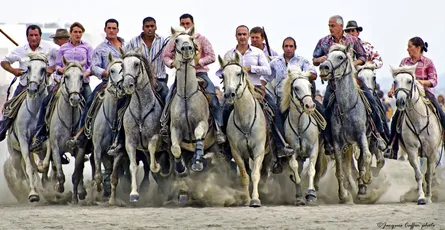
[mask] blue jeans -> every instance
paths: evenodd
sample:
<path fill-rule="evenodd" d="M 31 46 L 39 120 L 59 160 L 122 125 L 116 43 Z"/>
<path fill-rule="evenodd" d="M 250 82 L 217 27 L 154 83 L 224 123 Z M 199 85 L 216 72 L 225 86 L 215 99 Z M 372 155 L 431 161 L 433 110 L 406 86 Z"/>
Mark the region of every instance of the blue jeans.
<path fill-rule="evenodd" d="M 84 89 L 83 94 L 85 99 L 86 97 L 86 101 L 85 106 L 82 112 L 81 118 L 78 125 L 76 133 L 77 132 L 85 125 L 85 124 L 88 111 L 91 106 L 94 99 L 98 92 L 104 89 L 104 85 L 106 84 L 106 81 L 104 81 L 97 85 L 93 92 L 91 92 L 91 89 L 88 83 L 86 88 L 85 86 L 87 85 L 84 83 Z"/>

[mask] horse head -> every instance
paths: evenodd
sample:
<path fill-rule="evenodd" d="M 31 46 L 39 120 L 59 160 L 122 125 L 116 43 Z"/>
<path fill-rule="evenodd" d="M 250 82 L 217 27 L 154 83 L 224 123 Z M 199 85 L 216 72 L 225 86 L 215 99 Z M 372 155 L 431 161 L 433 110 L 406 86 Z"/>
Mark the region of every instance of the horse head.
<path fill-rule="evenodd" d="M 62 84 L 64 88 L 65 94 L 68 94 L 64 97 L 68 97 L 69 102 L 72 107 L 78 107 L 81 102 L 83 98 L 81 94 L 83 87 L 83 79 L 84 77 L 83 72 L 83 68 L 87 60 L 84 60 L 80 63 L 76 61 L 70 62 L 66 60 L 65 56 L 63 56 L 63 62 L 65 69 L 62 79 Z"/>
<path fill-rule="evenodd" d="M 194 27 L 192 27 L 188 30 L 186 30 L 182 27 L 176 29 L 172 27 L 171 29 L 172 37 L 175 44 L 175 60 L 179 61 L 180 62 L 191 62 L 198 54 L 199 56 L 199 47 L 196 39 L 194 36 Z"/>
<path fill-rule="evenodd" d="M 123 89 L 123 80 L 122 59 L 118 58 L 113 58 L 111 51 L 108 56 L 109 65 L 108 68 L 108 82 L 107 89 L 109 93 L 113 95 L 117 98 L 121 98 L 125 95 L 125 91 Z"/>
<path fill-rule="evenodd" d="M 46 86 L 46 71 L 48 60 L 48 54 L 32 53 L 28 53 L 27 56 L 29 58 L 28 65 L 28 73 L 27 71 L 28 79 L 28 86 L 27 90 L 28 94 L 30 97 L 34 97 L 41 93 L 45 90 Z"/>
<path fill-rule="evenodd" d="M 142 71 L 145 71 L 145 67 L 148 66 L 148 63 L 144 63 L 145 59 L 143 57 L 141 49 L 140 48 L 136 50 L 129 50 L 125 52 L 121 49 L 122 57 L 122 63 L 123 81 L 122 85 L 124 90 L 126 94 L 130 95 L 134 93 L 137 84 L 141 81 L 143 81 Z"/>
<path fill-rule="evenodd" d="M 329 53 L 326 61 L 321 64 L 319 68 L 320 72 L 320 77 L 324 80 L 337 79 L 347 75 L 352 71 L 355 71 L 355 69 L 352 65 L 352 57 L 350 53 L 352 47 L 351 43 L 346 46 L 337 44 L 332 46 L 329 51 Z"/>
<path fill-rule="evenodd" d="M 403 111 L 409 106 L 411 101 L 418 99 L 419 92 L 417 90 L 421 91 L 420 93 L 424 92 L 423 86 L 415 79 L 415 71 L 417 64 L 416 65 L 410 66 L 394 67 L 390 66 L 392 75 L 394 80 L 394 94 L 396 99 L 396 103 L 397 109 Z"/>
<path fill-rule="evenodd" d="M 302 107 L 305 113 L 310 114 L 314 112 L 316 106 L 312 98 L 312 85 L 308 78 L 313 74 L 309 71 L 302 72 L 299 66 L 288 66 L 288 77 L 284 81 L 282 88 L 283 96 L 281 106 L 282 111 L 287 110 L 292 102 L 298 109 Z"/>
<path fill-rule="evenodd" d="M 377 86 L 376 79 L 376 71 L 375 73 L 376 65 L 373 63 L 366 63 L 365 65 L 359 66 L 357 68 L 357 77 L 366 84 L 366 86 L 370 88 L 373 92 L 375 90 Z"/>
<path fill-rule="evenodd" d="M 246 73 L 241 65 L 241 58 L 238 53 L 235 53 L 231 60 L 223 60 L 220 55 L 218 58 L 220 65 L 221 71 L 221 75 L 223 79 L 224 89 L 224 97 L 226 98 L 226 102 L 233 105 L 235 97 L 239 98 L 241 97 L 247 85 L 246 82 L 247 73 Z"/>

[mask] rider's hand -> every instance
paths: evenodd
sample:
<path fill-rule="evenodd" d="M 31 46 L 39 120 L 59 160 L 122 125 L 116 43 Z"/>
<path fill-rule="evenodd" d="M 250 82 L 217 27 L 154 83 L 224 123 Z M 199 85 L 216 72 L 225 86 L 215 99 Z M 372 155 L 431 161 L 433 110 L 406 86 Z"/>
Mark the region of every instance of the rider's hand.
<path fill-rule="evenodd" d="M 63 68 L 59 68 L 57 72 L 60 74 L 64 74 L 65 69 Z"/>
<path fill-rule="evenodd" d="M 318 60 L 318 61 L 320 64 L 326 61 L 327 59 L 327 57 L 325 56 L 321 56 L 323 57 L 319 57 Z"/>
<path fill-rule="evenodd" d="M 18 77 L 22 75 L 23 75 L 24 71 L 22 69 L 18 68 L 13 68 L 11 72 L 14 76 Z"/>
<path fill-rule="evenodd" d="M 392 98 L 394 95 L 394 89 L 393 88 L 388 92 L 387 96 L 390 98 Z"/>
<path fill-rule="evenodd" d="M 46 71 L 48 75 L 51 75 L 55 70 L 55 66 L 50 66 L 52 67 L 47 67 Z"/>
<path fill-rule="evenodd" d="M 251 66 L 245 66 L 243 67 L 246 72 L 250 72 L 251 68 Z"/>
<path fill-rule="evenodd" d="M 102 78 L 107 78 L 108 76 L 108 70 L 104 70 L 102 74 Z"/>

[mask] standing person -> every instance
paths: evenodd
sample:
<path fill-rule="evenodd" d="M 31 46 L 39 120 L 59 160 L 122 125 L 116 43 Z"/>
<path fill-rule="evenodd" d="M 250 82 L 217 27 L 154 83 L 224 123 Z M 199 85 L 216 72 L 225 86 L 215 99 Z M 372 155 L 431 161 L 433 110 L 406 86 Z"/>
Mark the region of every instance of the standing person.
<path fill-rule="evenodd" d="M 215 87 L 213 83 L 208 76 L 209 67 L 207 66 L 215 62 L 215 56 L 213 48 L 210 42 L 204 36 L 199 33 L 194 33 L 194 37 L 195 37 L 199 46 L 200 59 L 197 64 L 195 62 L 196 76 L 201 78 L 207 82 L 206 92 L 212 96 L 211 105 L 211 111 L 216 121 L 217 130 L 216 135 L 216 141 L 219 145 L 226 141 L 226 138 L 224 134 L 221 130 L 222 123 L 223 123 L 221 106 L 219 104 L 218 99 L 215 92 Z M 166 66 L 170 68 L 174 68 L 175 45 L 174 41 L 168 43 L 163 53 L 163 58 Z M 194 19 L 192 15 L 188 14 L 184 14 L 180 16 L 180 26 L 181 26 L 188 30 L 194 25 Z M 176 84 L 173 84 L 167 97 L 166 101 L 168 101 L 165 109 L 169 108 L 168 104 L 170 103 L 171 95 L 176 86 Z M 168 126 L 166 125 L 161 128 L 161 134 L 164 135 L 168 132 Z"/>
<path fill-rule="evenodd" d="M 1 61 L 1 65 L 3 69 L 14 75 L 16 78 L 20 77 L 19 83 L 14 93 L 13 97 L 15 97 L 19 94 L 24 90 L 25 90 L 28 83 L 27 75 L 26 74 L 28 67 L 28 62 L 29 58 L 27 56 L 27 52 L 34 52 L 44 54 L 49 54 L 58 48 L 56 45 L 46 41 L 41 41 L 41 36 L 42 32 L 40 27 L 36 25 L 29 25 L 26 30 L 26 34 L 28 43 L 24 45 L 17 47 L 13 50 Z M 10 127 L 14 119 L 12 118 L 4 117 L 0 122 L 0 141 L 3 141 L 5 139 L 7 131 Z M 52 74 L 54 70 L 55 60 L 50 57 L 48 61 L 49 66 L 46 70 L 46 74 L 48 75 Z M 10 66 L 16 62 L 19 62 L 19 68 L 14 68 Z"/>
<path fill-rule="evenodd" d="M 266 91 L 265 85 L 270 81 L 271 69 L 268 60 L 263 51 L 248 44 L 249 36 L 249 31 L 248 27 L 244 25 L 240 25 L 236 29 L 235 35 L 237 40 L 237 46 L 226 53 L 224 57 L 226 59 L 231 59 L 236 52 L 241 56 L 241 64 L 248 74 L 248 78 L 255 86 L 261 90 L 267 102 L 273 110 L 275 115 L 272 124 L 275 127 L 271 130 L 278 150 L 274 153 L 277 161 L 279 157 L 290 156 L 293 154 L 293 150 L 280 136 L 284 137 L 283 118 L 280 110 L 273 99 Z M 224 118 L 227 120 L 233 107 L 226 107 L 224 110 Z M 217 75 L 221 75 L 219 70 Z M 278 170 L 273 170 L 277 173 L 278 173 Z"/>
<path fill-rule="evenodd" d="M 424 56 L 424 52 L 428 52 L 428 43 L 423 41 L 420 37 L 412 37 L 408 42 L 408 46 L 407 50 L 409 55 L 410 56 L 405 58 L 401 61 L 400 66 L 411 66 L 417 64 L 415 72 L 415 76 L 417 81 L 424 86 L 426 96 L 432 103 L 438 112 L 438 113 L 442 127 L 445 131 L 445 114 L 437 100 L 433 92 L 433 88 L 437 86 L 438 82 L 437 73 L 434 65 L 431 59 Z M 396 127 L 400 113 L 397 109 L 394 115 L 391 122 L 391 135 L 390 139 L 392 142 L 392 147 L 393 155 L 394 159 L 397 159 L 398 146 L 398 140 L 397 136 Z M 394 84 L 391 89 L 388 93 L 388 97 L 394 97 Z"/>
<path fill-rule="evenodd" d="M 353 66 L 363 65 L 366 61 L 366 53 L 363 47 L 357 38 L 348 34 L 343 34 L 343 19 L 340 15 L 330 16 L 328 25 L 329 25 L 330 34 L 320 39 L 315 48 L 313 54 L 313 65 L 318 66 L 326 60 L 330 47 L 335 44 L 339 44 L 346 45 L 351 44 L 355 55 L 355 61 L 353 61 Z M 383 151 L 386 147 L 386 144 L 381 144 L 389 141 L 385 134 L 376 101 L 368 87 L 362 82 L 361 87 L 363 89 L 364 93 L 372 108 L 372 112 L 371 116 L 377 130 L 375 132 L 379 143 L 378 148 Z M 327 119 L 327 125 L 324 133 L 325 143 L 325 151 L 328 155 L 333 153 L 332 141 L 330 123 L 329 121 L 332 114 L 332 108 L 328 106 L 331 94 L 333 93 L 332 80 L 330 80 L 326 88 L 323 102 L 323 106 L 325 109 L 325 115 Z"/>
<path fill-rule="evenodd" d="M 167 84 L 168 80 L 168 75 L 166 74 L 164 60 L 162 57 L 162 53 L 164 48 L 167 44 L 170 38 L 165 38 L 161 36 L 156 33 L 157 28 L 156 21 L 153 17 L 147 17 L 143 19 L 142 28 L 143 32 L 139 35 L 130 40 L 126 47 L 127 51 L 129 49 L 135 50 L 141 48 L 142 52 L 144 56 L 153 66 L 157 81 L 158 85 L 157 91 L 160 95 L 164 103 L 168 93 L 168 88 Z"/>

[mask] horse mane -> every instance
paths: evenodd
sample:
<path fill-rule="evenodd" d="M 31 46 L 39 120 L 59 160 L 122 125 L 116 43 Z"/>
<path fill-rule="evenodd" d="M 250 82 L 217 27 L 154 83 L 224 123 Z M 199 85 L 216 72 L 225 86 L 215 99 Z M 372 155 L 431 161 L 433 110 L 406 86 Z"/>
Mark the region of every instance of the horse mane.
<path fill-rule="evenodd" d="M 425 89 L 421 83 L 416 79 L 415 74 L 416 65 L 412 66 L 408 65 L 403 65 L 405 66 L 402 66 L 394 68 L 391 67 L 391 72 L 393 77 L 401 73 L 408 73 L 415 77 L 414 78 L 415 85 L 419 92 L 420 96 L 424 97 L 426 96 Z"/>
<path fill-rule="evenodd" d="M 122 56 L 122 60 L 126 58 L 126 57 L 130 57 L 132 56 L 137 58 L 140 59 L 141 62 L 147 74 L 150 84 L 154 91 L 157 87 L 157 83 L 155 75 L 152 66 L 146 57 L 136 50 L 129 49 L 131 50 L 127 50 Z"/>
<path fill-rule="evenodd" d="M 66 66 L 65 69 L 66 70 L 69 68 L 73 67 L 77 67 L 81 69 L 83 72 L 83 67 L 80 62 L 74 61 L 68 61 Z"/>
<path fill-rule="evenodd" d="M 27 56 L 32 60 L 34 59 L 39 60 L 41 60 L 45 62 L 48 62 L 48 56 L 45 54 L 40 53 L 36 52 L 29 52 L 28 54 L 27 52 Z"/>
<path fill-rule="evenodd" d="M 300 78 L 304 78 L 309 80 L 309 77 L 313 74 L 309 71 L 301 71 L 300 67 L 298 66 L 291 66 L 293 65 L 289 66 L 287 72 L 287 76 L 284 80 L 281 87 L 282 91 L 282 95 L 280 107 L 281 111 L 283 112 L 289 109 L 290 105 L 291 99 L 292 84 L 295 79 Z"/>
<path fill-rule="evenodd" d="M 359 66 L 358 65 L 356 69 L 358 70 L 356 71 L 360 71 L 362 69 L 372 69 L 372 70 L 376 69 L 376 65 L 373 63 L 367 62 L 363 65 Z"/>

